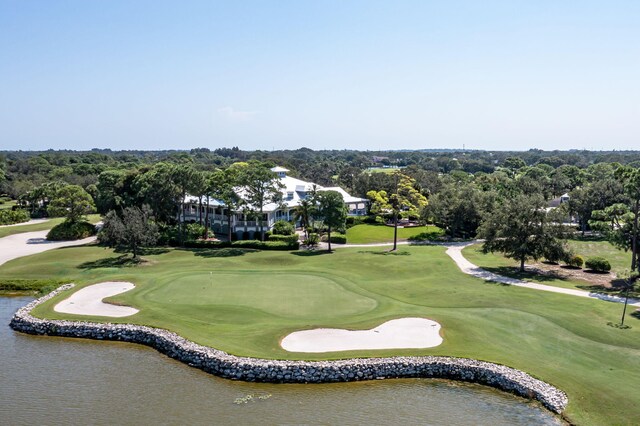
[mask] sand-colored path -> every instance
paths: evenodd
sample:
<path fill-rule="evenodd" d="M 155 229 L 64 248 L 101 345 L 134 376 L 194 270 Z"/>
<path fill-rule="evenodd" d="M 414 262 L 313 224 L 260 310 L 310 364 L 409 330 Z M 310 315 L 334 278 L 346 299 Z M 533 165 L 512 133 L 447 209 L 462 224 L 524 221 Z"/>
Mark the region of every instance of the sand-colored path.
<path fill-rule="evenodd" d="M 95 236 L 80 240 L 70 241 L 50 241 L 46 240 L 46 236 L 49 230 L 40 231 L 21 233 L 8 236 L 0 239 L 0 265 L 17 258 L 39 253 L 57 248 L 81 245 L 87 244 L 96 240 Z"/>
<path fill-rule="evenodd" d="M 463 249 L 475 243 L 476 242 L 467 242 L 469 243 L 452 244 L 448 246 L 446 254 L 450 256 L 461 270 L 462 272 L 485 280 L 538 290 L 564 294 L 580 297 L 585 297 L 620 303 L 624 303 L 624 298 L 585 291 L 581 290 L 556 287 L 542 284 L 529 282 L 496 274 L 483 269 L 472 263 L 465 258 L 462 253 Z M 629 304 L 633 306 L 640 307 L 640 301 L 635 299 L 629 299 Z"/>
<path fill-rule="evenodd" d="M 56 312 L 81 315 L 117 317 L 124 317 L 136 314 L 139 310 L 125 306 L 121 306 L 105 303 L 101 300 L 105 298 L 125 292 L 134 288 L 134 284 L 127 282 L 105 282 L 88 286 L 74 293 L 68 298 L 57 304 L 54 308 Z"/>
<path fill-rule="evenodd" d="M 441 327 L 439 323 L 423 318 L 402 318 L 388 321 L 373 329 L 368 330 L 318 329 L 293 332 L 285 337 L 281 342 L 281 347 L 290 352 L 296 352 L 317 353 L 352 350 L 391 349 L 405 349 L 428 348 L 440 345 L 443 340 L 439 333 Z"/>

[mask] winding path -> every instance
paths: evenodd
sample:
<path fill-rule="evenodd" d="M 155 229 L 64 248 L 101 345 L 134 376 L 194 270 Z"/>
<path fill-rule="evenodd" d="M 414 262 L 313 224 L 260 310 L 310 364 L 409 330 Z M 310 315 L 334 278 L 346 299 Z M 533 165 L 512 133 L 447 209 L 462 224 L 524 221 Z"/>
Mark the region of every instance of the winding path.
<path fill-rule="evenodd" d="M 46 240 L 46 236 L 49 230 L 20 233 L 8 236 L 0 239 L 0 265 L 17 258 L 39 253 L 57 248 L 82 245 L 90 243 L 96 240 L 95 236 L 89 237 L 81 240 L 67 241 L 52 241 Z"/>
<path fill-rule="evenodd" d="M 583 297 L 618 303 L 624 303 L 625 299 L 622 297 L 603 294 L 575 289 L 571 289 L 558 287 L 525 281 L 493 273 L 483 269 L 467 260 L 462 253 L 463 249 L 478 242 L 476 241 L 457 243 L 434 243 L 430 242 L 418 243 L 414 243 L 407 241 L 399 241 L 397 245 L 439 245 L 447 247 L 446 253 L 456 264 L 462 272 L 487 281 L 491 281 L 520 287 L 569 295 L 579 297 Z M 394 243 L 374 243 L 372 244 L 333 244 L 331 248 L 384 247 L 392 246 Z M 628 305 L 640 308 L 640 300 L 629 298 Z"/>
<path fill-rule="evenodd" d="M 625 299 L 621 297 L 602 294 L 580 290 L 563 288 L 525 281 L 492 273 L 477 266 L 466 259 L 462 253 L 463 249 L 475 243 L 476 242 L 466 242 L 464 243 L 457 243 L 447 244 L 447 249 L 446 254 L 451 257 L 462 272 L 485 280 L 507 284 L 519 287 L 564 294 L 580 297 L 593 298 L 601 300 L 620 303 L 624 303 Z M 634 299 L 629 299 L 628 302 L 630 306 L 640 307 L 640 300 Z"/>

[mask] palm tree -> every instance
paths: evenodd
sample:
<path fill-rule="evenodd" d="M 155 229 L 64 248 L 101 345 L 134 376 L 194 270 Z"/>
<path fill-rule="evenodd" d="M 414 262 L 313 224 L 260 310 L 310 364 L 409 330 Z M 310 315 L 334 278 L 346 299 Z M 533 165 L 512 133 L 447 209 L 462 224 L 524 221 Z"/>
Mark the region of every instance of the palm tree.
<path fill-rule="evenodd" d="M 307 198 L 300 201 L 298 205 L 295 209 L 294 216 L 296 221 L 300 220 L 302 228 L 304 229 L 305 235 L 305 239 L 307 239 L 309 234 L 308 229 L 312 215 L 314 207 L 314 203 L 308 198 Z"/>

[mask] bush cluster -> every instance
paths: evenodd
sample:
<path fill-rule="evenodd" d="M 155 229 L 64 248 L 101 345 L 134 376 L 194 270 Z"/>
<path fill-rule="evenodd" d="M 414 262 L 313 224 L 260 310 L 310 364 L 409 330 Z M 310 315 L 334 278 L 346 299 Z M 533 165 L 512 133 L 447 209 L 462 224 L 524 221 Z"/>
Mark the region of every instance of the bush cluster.
<path fill-rule="evenodd" d="M 29 221 L 30 217 L 28 211 L 21 209 L 11 210 L 13 209 L 4 209 L 0 211 L 0 225 L 7 225 L 25 222 Z"/>
<path fill-rule="evenodd" d="M 569 256 L 566 260 L 566 264 L 569 266 L 577 268 L 581 268 L 584 264 L 584 260 L 581 256 L 577 255 L 571 255 L 573 256 Z"/>
<path fill-rule="evenodd" d="M 277 235 L 291 235 L 295 233 L 295 229 L 294 225 L 288 222 L 283 220 L 279 220 L 274 223 L 272 230 L 272 234 Z"/>
<path fill-rule="evenodd" d="M 52 241 L 75 240 L 86 238 L 96 234 L 96 230 L 94 225 L 88 222 L 71 222 L 65 221 L 53 227 L 47 235 L 47 239 Z"/>
<path fill-rule="evenodd" d="M 315 233 L 309 233 L 307 239 L 303 242 L 309 247 L 314 247 L 318 245 L 320 241 L 320 239 L 319 234 Z"/>
<path fill-rule="evenodd" d="M 294 243 L 298 242 L 298 238 L 299 239 L 297 234 L 287 235 L 281 235 L 273 234 L 268 236 L 268 241 L 281 241 L 289 243 Z"/>
<path fill-rule="evenodd" d="M 347 236 L 343 234 L 331 234 L 331 243 L 340 244 L 346 244 L 347 242 Z"/>
<path fill-rule="evenodd" d="M 602 257 L 591 257 L 586 260 L 585 264 L 586 268 L 594 271 L 595 272 L 610 272 L 611 268 L 610 262 L 606 259 Z"/>
<path fill-rule="evenodd" d="M 384 223 L 383 219 L 375 215 L 370 215 L 368 216 L 348 216 L 346 219 L 346 227 L 347 229 L 356 225 L 363 224 L 369 224 Z"/>
<path fill-rule="evenodd" d="M 224 241 L 188 241 L 185 243 L 185 247 L 194 248 L 226 248 L 230 247 L 239 248 L 257 249 L 262 250 L 281 250 L 285 251 L 290 250 L 295 250 L 299 249 L 299 242 L 291 243 L 280 241 L 267 241 L 263 242 L 258 240 L 240 240 L 232 242 Z"/>

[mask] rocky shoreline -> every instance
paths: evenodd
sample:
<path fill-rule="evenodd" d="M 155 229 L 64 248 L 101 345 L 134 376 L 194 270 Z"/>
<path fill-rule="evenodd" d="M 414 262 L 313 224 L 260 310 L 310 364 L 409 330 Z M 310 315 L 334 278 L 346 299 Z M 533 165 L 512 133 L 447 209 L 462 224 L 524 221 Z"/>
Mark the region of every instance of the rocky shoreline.
<path fill-rule="evenodd" d="M 14 330 L 30 334 L 122 341 L 147 345 L 170 357 L 223 378 L 256 382 L 287 383 L 310 383 L 337 382 L 394 378 L 439 378 L 472 382 L 490 386 L 524 397 L 537 400 L 554 413 L 561 413 L 569 401 L 564 392 L 519 370 L 497 364 L 469 359 L 437 356 L 376 358 L 351 359 L 334 361 L 300 361 L 272 360 L 234 356 L 213 348 L 197 344 L 169 331 L 145 326 L 126 324 L 96 323 L 79 321 L 47 320 L 33 317 L 30 313 L 36 306 L 73 287 L 73 284 L 66 284 L 21 308 L 13 316 L 10 325 Z"/>

